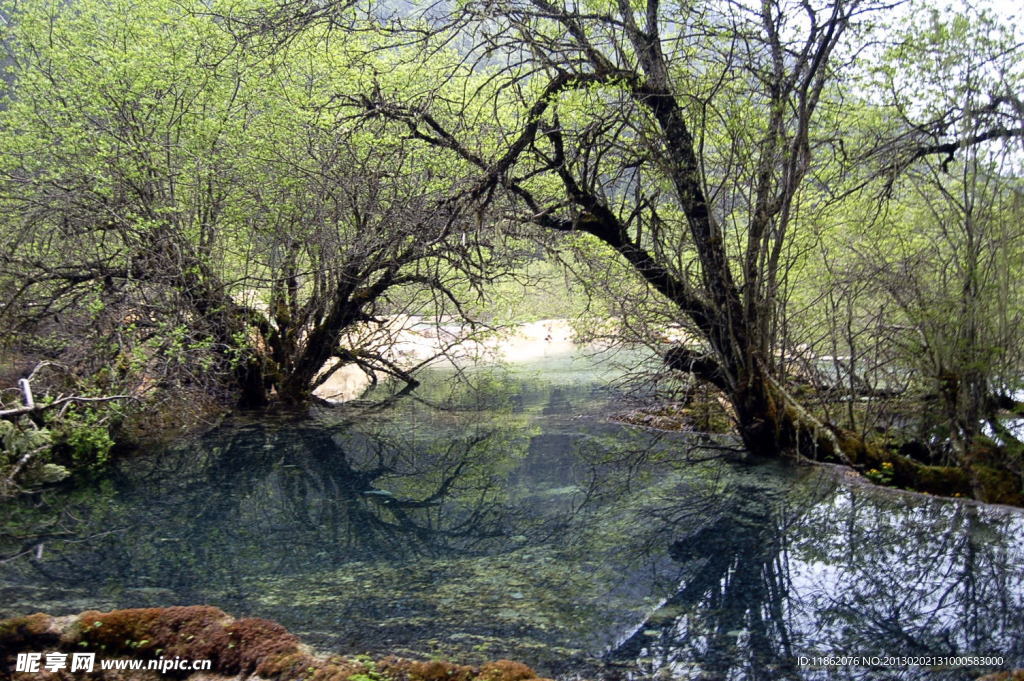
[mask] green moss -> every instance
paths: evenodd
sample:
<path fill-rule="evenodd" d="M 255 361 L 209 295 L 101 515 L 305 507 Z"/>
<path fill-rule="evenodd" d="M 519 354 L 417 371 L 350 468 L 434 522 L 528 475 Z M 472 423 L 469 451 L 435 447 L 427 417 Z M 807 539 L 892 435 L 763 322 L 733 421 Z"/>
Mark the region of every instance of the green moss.
<path fill-rule="evenodd" d="M 915 491 L 946 496 L 973 496 L 973 486 L 970 472 L 964 468 L 952 466 L 936 466 L 924 464 L 875 442 L 869 442 L 848 431 L 841 431 L 836 433 L 843 451 L 868 479 L 877 484 L 897 486 Z"/>
<path fill-rule="evenodd" d="M 946 496 L 972 496 L 970 473 L 962 468 L 950 466 L 930 466 L 911 461 L 910 473 L 911 477 L 905 486 L 913 490 Z"/>
<path fill-rule="evenodd" d="M 975 464 L 972 469 L 977 485 L 979 499 L 989 503 L 995 503 L 1019 506 L 1024 506 L 1024 491 L 1021 487 L 1020 477 L 1008 471 L 981 464 Z"/>

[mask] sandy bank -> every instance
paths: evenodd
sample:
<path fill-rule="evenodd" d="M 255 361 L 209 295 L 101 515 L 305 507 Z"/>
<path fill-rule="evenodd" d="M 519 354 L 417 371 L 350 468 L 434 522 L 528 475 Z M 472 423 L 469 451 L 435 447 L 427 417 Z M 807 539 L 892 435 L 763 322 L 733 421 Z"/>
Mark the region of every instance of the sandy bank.
<path fill-rule="evenodd" d="M 460 325 L 438 325 L 415 317 L 401 316 L 389 320 L 384 329 L 375 332 L 387 341 L 388 348 L 380 354 L 406 370 L 426 362 L 440 364 L 447 363 L 463 366 L 475 363 L 518 363 L 531 361 L 544 357 L 567 355 L 577 350 L 573 331 L 568 321 L 563 319 L 549 319 L 521 324 L 503 332 L 474 333 L 471 329 Z M 358 398 L 372 383 L 371 377 L 361 368 L 352 363 L 337 370 L 314 394 L 329 401 L 342 402 Z M 355 335 L 348 340 L 355 346 L 368 340 Z M 331 360 L 325 367 L 330 367 L 339 360 Z"/>

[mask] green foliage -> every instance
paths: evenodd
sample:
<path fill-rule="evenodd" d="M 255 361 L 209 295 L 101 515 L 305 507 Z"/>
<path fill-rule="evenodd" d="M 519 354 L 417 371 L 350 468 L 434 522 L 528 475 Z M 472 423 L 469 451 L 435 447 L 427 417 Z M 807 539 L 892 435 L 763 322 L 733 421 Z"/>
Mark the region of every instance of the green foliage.
<path fill-rule="evenodd" d="M 279 395 L 301 396 L 348 329 L 369 316 L 449 309 L 505 270 L 506 254 L 481 242 L 485 227 L 448 211 L 443 200 L 468 180 L 469 165 L 455 153 L 438 153 L 409 144 L 402 124 L 363 113 L 361 96 L 371 90 L 384 99 L 414 100 L 458 65 L 459 56 L 439 45 L 430 61 L 410 60 L 405 49 L 378 50 L 380 38 L 369 32 L 339 36 L 328 27 L 314 25 L 267 51 L 258 36 L 242 50 L 225 17 L 259 16 L 265 6 L 247 1 L 112 3 L 85 0 L 72 6 L 52 0 L 32 0 L 5 5 L 4 41 L 12 55 L 14 84 L 0 112 L 0 134 L 11 141 L 0 154 L 0 233 L 14 235 L 12 256 L 0 269 L 0 286 L 24 303 L 7 309 L 12 324 L 47 328 L 44 345 L 82 354 L 82 347 L 104 368 L 127 358 L 124 374 L 161 376 L 163 384 L 203 385 L 214 392 L 274 384 Z M 50 304 L 70 309 L 56 332 L 49 323 Z M 265 375 L 248 381 L 238 376 L 256 370 Z M 481 121 L 484 111 L 460 114 Z M 455 94 L 466 82 L 450 82 Z"/>
<path fill-rule="evenodd" d="M 865 473 L 866 477 L 873 482 L 880 485 L 888 485 L 892 483 L 894 472 L 894 467 L 892 463 L 888 462 L 882 462 L 878 468 L 872 468 Z"/>
<path fill-rule="evenodd" d="M 38 428 L 26 420 L 15 422 L 0 419 L 0 498 L 17 491 L 20 487 L 58 482 L 69 475 L 68 469 L 50 461 L 55 441 L 55 434 L 49 429 Z"/>
<path fill-rule="evenodd" d="M 63 415 L 46 416 L 47 426 L 40 428 L 26 418 L 17 423 L 0 419 L 0 495 L 17 489 L 58 482 L 75 471 L 102 468 L 108 461 L 114 442 L 111 433 L 111 414 L 92 409 L 71 410 Z"/>
<path fill-rule="evenodd" d="M 115 444 L 106 424 L 94 413 L 88 413 L 80 419 L 65 420 L 55 428 L 54 442 L 57 447 L 65 448 L 70 456 L 73 463 L 81 467 L 97 468 L 103 466 L 108 460 L 110 451 Z"/>
<path fill-rule="evenodd" d="M 50 446 L 53 441 L 53 434 L 50 430 L 37 428 L 26 422 L 18 423 L 6 420 L 0 420 L 0 451 L 8 463 L 24 455 Z"/>
<path fill-rule="evenodd" d="M 1019 123 L 1022 73 L 1016 36 L 987 13 L 914 7 L 903 26 L 890 26 L 885 47 L 870 37 L 870 8 L 808 35 L 807 48 L 831 33 L 862 31 L 850 45 L 823 43 L 812 61 L 793 51 L 811 6 L 731 6 L 718 14 L 690 4 L 656 22 L 664 68 L 641 64 L 636 45 L 606 18 L 629 7 L 601 0 L 585 2 L 591 16 L 566 8 L 510 22 L 515 3 L 490 7 L 475 25 L 495 38 L 468 60 L 420 23 L 416 41 L 399 45 L 355 14 L 340 13 L 360 31 L 313 22 L 283 39 L 240 31 L 247 18 L 268 16 L 257 0 L 75 0 L 0 0 L 12 80 L 0 107 L 0 295 L 5 296 L 3 340 L 64 360 L 90 379 L 88 394 L 198 389 L 222 398 L 247 389 L 300 401 L 333 351 L 369 361 L 394 339 L 375 318 L 466 315 L 499 324 L 550 317 L 578 317 L 592 339 L 645 343 L 656 350 L 681 342 L 706 349 L 741 393 L 783 373 L 792 354 L 848 356 L 870 377 L 901 375 L 919 391 L 942 394 L 950 436 L 979 422 L 981 393 L 1013 385 L 1023 365 L 1024 298 L 1015 283 L 1023 274 L 1019 159 L 1004 142 Z M 8 460 L 24 447 L 20 438 L 44 437 L 76 466 L 102 466 L 113 446 L 106 415 L 74 407 L 37 435 L 11 433 Z M 672 92 L 688 135 L 670 135 L 638 83 Z M 1007 132 L 997 143 L 967 144 L 948 157 L 921 150 L 995 129 Z M 551 219 L 560 238 L 541 238 L 521 225 Z M 571 284 L 546 256 L 554 251 L 586 285 Z M 492 186 L 481 184 L 481 168 L 508 154 Z M 502 45 L 521 43 L 530 48 L 499 68 Z M 574 72 L 578 77 L 568 88 L 545 93 L 552 80 Z M 533 126 L 539 132 L 517 148 L 513 141 Z M 854 67 L 848 79 L 836 70 L 842 57 Z M 848 406 L 850 426 L 868 425 Z M 501 235 L 489 224 L 499 214 Z"/>

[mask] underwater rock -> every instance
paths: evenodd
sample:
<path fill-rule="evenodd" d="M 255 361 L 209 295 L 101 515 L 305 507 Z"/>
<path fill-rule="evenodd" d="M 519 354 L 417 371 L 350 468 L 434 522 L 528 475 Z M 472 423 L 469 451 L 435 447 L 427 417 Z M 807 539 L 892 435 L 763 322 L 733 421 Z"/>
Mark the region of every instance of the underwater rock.
<path fill-rule="evenodd" d="M 101 661 L 109 660 L 154 660 L 210 661 L 209 669 L 190 673 L 183 667 L 172 668 L 175 678 L 197 681 L 222 681 L 227 678 L 272 681 L 362 681 L 368 678 L 378 681 L 543 681 L 527 665 L 503 659 L 476 667 L 440 661 L 416 661 L 391 656 L 377 661 L 368 657 L 318 656 L 278 623 L 258 618 L 235 619 L 212 606 L 179 606 L 175 607 L 115 610 L 110 612 L 86 611 L 76 616 L 57 617 L 35 614 L 0 621 L 0 679 L 19 681 L 68 681 L 81 677 L 81 672 L 71 673 L 67 665 L 30 671 L 17 671 L 18 653 L 42 653 L 41 666 L 52 655 L 67 657 L 74 653 L 96 653 L 96 670 L 87 677 L 95 681 L 114 681 L 161 678 L 156 670 L 101 670 Z"/>

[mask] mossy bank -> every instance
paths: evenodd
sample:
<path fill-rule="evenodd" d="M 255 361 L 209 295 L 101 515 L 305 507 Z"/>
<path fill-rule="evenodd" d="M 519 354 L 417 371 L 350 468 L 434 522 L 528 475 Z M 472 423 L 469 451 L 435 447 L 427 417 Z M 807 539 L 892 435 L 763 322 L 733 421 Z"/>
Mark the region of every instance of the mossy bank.
<path fill-rule="evenodd" d="M 210 660 L 210 669 L 195 673 L 176 671 L 171 676 L 209 681 L 222 678 L 285 681 L 541 681 L 527 665 L 503 659 L 478 666 L 467 666 L 437 660 L 417 661 L 388 656 L 377 660 L 364 656 L 317 655 L 279 624 L 260 618 L 236 619 L 211 606 L 181 606 L 177 607 L 116 610 L 108 612 L 87 611 L 75 616 L 58 617 L 36 614 L 0 621 L 0 679 L 48 681 L 82 678 L 81 672 L 72 673 L 66 668 L 35 671 L 18 671 L 16 665 L 18 653 L 96 653 L 96 665 L 89 680 L 166 679 L 157 670 L 100 670 L 102 660 L 118 659 L 153 660 L 163 659 Z"/>

